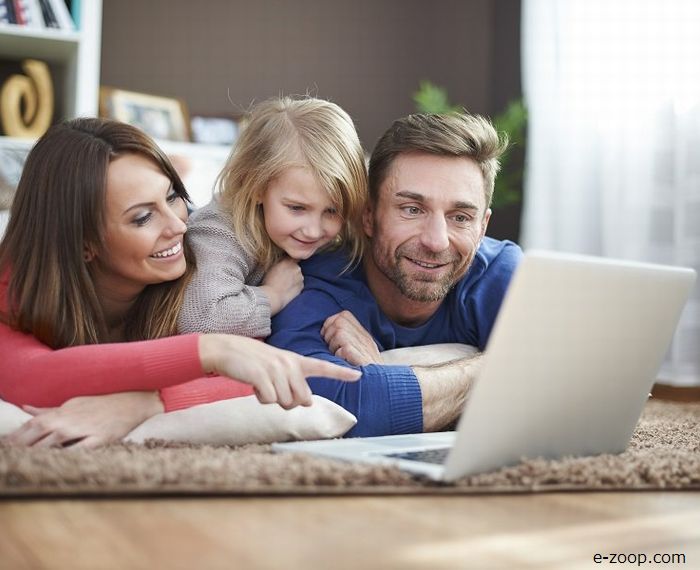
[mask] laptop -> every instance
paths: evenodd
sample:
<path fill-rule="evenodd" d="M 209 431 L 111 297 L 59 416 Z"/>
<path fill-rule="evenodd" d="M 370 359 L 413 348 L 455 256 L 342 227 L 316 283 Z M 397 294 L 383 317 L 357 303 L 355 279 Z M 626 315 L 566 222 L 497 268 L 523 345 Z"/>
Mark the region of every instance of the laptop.
<path fill-rule="evenodd" d="M 524 458 L 582 456 L 625 451 L 674 334 L 683 307 L 697 278 L 692 269 L 551 252 L 535 251 L 526 253 L 510 284 L 486 349 L 484 367 L 468 398 L 456 431 L 407 435 L 298 442 L 274 444 L 273 449 L 279 452 L 301 452 L 344 460 L 392 464 L 408 471 L 447 481 L 517 463 Z"/>

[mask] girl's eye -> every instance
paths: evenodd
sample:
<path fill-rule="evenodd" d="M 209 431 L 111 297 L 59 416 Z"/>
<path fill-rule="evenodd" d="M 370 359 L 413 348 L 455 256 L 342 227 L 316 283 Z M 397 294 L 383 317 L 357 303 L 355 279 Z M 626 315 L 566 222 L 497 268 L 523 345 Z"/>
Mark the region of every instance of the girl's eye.
<path fill-rule="evenodd" d="M 332 216 L 334 216 L 338 215 L 338 212 L 336 208 L 328 208 L 326 211 L 326 213 Z"/>
<path fill-rule="evenodd" d="M 136 226 L 140 227 L 145 225 L 151 219 L 152 215 L 150 212 L 134 219 L 133 222 Z"/>
<path fill-rule="evenodd" d="M 172 192 L 168 194 L 167 198 L 167 202 L 170 203 L 172 203 L 176 201 L 179 196 L 176 191 L 173 190 Z"/>
<path fill-rule="evenodd" d="M 299 205 L 293 205 L 289 204 L 291 205 L 287 205 L 287 208 L 292 211 L 296 212 L 303 211 L 304 209 L 304 207 Z"/>

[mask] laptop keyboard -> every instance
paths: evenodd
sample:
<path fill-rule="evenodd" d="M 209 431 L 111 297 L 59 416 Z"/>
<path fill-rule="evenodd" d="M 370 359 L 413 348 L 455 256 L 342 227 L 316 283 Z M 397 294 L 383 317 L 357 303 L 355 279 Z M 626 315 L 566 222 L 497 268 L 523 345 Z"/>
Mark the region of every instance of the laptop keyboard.
<path fill-rule="evenodd" d="M 444 447 L 435 449 L 397 453 L 385 454 L 385 456 L 405 460 L 439 464 L 443 464 L 446 460 L 451 447 Z"/>

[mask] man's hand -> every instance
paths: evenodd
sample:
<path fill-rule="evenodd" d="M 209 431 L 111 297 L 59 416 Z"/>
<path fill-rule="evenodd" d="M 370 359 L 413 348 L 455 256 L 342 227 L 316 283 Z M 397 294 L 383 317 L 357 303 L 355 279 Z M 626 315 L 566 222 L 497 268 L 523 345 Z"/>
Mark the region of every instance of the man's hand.
<path fill-rule="evenodd" d="M 320 333 L 328 345 L 331 353 L 353 365 L 383 364 L 377 345 L 372 337 L 349 311 L 345 310 L 326 319 Z"/>
<path fill-rule="evenodd" d="M 157 392 L 125 392 L 106 395 L 71 398 L 58 408 L 38 408 L 30 406 L 23 406 L 23 410 L 35 416 L 3 439 L 11 445 L 20 445 L 50 447 L 55 446 L 94 447 L 119 440 L 144 421 L 155 414 L 163 412 L 163 406 Z"/>
<path fill-rule="evenodd" d="M 431 366 L 412 366 L 421 387 L 423 406 L 423 427 L 426 432 L 438 431 L 445 428 L 459 418 L 472 387 L 477 380 L 483 365 L 483 352 L 474 356 L 454 361 L 449 363 Z"/>

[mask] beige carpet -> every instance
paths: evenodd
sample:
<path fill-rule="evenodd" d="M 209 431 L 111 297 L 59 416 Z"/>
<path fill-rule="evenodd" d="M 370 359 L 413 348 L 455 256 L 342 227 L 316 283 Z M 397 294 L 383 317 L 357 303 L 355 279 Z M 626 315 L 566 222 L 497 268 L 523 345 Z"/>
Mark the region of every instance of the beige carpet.
<path fill-rule="evenodd" d="M 255 445 L 236 448 L 184 445 L 152 441 L 146 445 L 117 444 L 90 451 L 63 449 L 24 449 L 0 447 L 0 496 L 124 495 L 253 494 L 378 494 L 530 492 L 554 491 L 700 489 L 700 405 L 653 401 L 648 404 L 627 451 L 622 454 L 551 461 L 538 459 L 490 473 L 466 478 L 447 486 L 412 477 L 394 468 L 349 464 L 297 455 L 279 455 L 271 453 L 268 446 Z"/>

